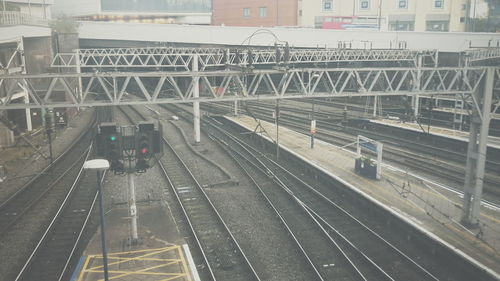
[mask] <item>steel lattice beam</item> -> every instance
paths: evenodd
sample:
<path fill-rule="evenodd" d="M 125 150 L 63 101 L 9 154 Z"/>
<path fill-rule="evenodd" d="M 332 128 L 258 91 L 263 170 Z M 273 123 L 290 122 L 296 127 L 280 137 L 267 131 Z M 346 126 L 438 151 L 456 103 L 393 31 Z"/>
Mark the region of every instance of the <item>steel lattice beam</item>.
<path fill-rule="evenodd" d="M 237 50 L 233 49 L 167 48 L 127 48 L 125 49 L 81 49 L 74 53 L 60 53 L 56 55 L 52 63 L 52 67 L 74 67 L 79 66 L 83 68 L 152 68 L 173 68 L 185 70 L 191 70 L 191 64 L 194 55 L 198 56 L 201 70 L 229 65 L 234 65 L 246 67 L 252 65 L 276 65 L 281 63 L 296 64 L 321 64 L 336 62 L 405 62 L 417 66 L 418 57 L 430 58 L 434 66 L 437 62 L 437 50 L 431 50 L 420 51 L 401 49 L 291 49 L 289 54 L 286 58 L 284 48 L 273 50 L 251 49 L 243 49 Z"/>
<path fill-rule="evenodd" d="M 466 61 L 467 65 L 473 65 L 487 61 L 491 60 L 500 59 L 500 47 L 495 47 L 497 48 L 485 48 L 470 50 L 466 51 L 464 54 Z"/>
<path fill-rule="evenodd" d="M 6 59 L 5 65 L 0 62 L 0 74 L 9 74 L 20 73 L 24 71 L 25 71 L 24 60 L 24 47 L 22 39 L 13 42 L 16 44 L 16 48 L 11 50 L 13 51 L 12 52 Z"/>
<path fill-rule="evenodd" d="M 11 85 L 2 94 L 5 98 L 0 101 L 0 109 L 95 106 L 138 104 L 180 103 L 224 101 L 350 96 L 424 95 L 462 95 L 469 96 L 481 86 L 481 81 L 488 68 L 483 67 L 467 68 L 358 68 L 325 69 L 317 68 L 282 70 L 270 69 L 243 73 L 239 71 L 169 72 L 106 72 L 0 76 L 0 84 L 5 83 Z M 17 92 L 26 90 L 30 97 L 30 103 L 25 104 L 13 103 L 12 98 Z M 193 86 L 196 77 L 200 84 L 200 98 L 193 98 Z M 494 68 L 496 85 L 500 82 L 500 68 Z M 82 83 L 82 92 L 78 91 L 77 83 L 81 77 Z"/>

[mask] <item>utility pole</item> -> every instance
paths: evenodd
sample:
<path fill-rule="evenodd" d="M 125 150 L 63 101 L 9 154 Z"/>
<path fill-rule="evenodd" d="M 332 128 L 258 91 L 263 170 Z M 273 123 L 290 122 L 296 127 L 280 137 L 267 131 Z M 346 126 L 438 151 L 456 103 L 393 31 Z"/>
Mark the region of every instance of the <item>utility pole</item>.
<path fill-rule="evenodd" d="M 53 162 L 53 158 L 52 143 L 52 135 L 53 131 L 52 120 L 52 114 L 49 110 L 44 116 L 45 120 L 46 132 L 48 139 L 49 146 L 49 150 L 50 164 L 54 163 Z"/>
<path fill-rule="evenodd" d="M 275 111 L 276 125 L 276 161 L 279 161 L 279 114 L 280 116 L 279 107 L 279 99 L 276 99 L 276 107 Z"/>
<path fill-rule="evenodd" d="M 378 30 L 381 31 L 381 27 L 382 21 L 381 22 L 382 12 L 382 0 L 379 0 L 379 6 L 378 21 Z"/>
<path fill-rule="evenodd" d="M 195 144 L 199 144 L 201 140 L 200 123 L 200 103 L 199 101 L 195 101 L 194 103 L 193 101 L 193 118 L 194 126 Z M 199 98 L 199 77 L 193 77 L 194 82 L 193 85 L 193 98 Z M 192 71 L 194 72 L 198 72 L 199 70 L 199 56 L 194 54 L 192 64 Z"/>
<path fill-rule="evenodd" d="M 131 173 L 127 173 L 127 177 L 129 188 L 129 205 L 131 221 L 131 226 L 132 238 L 131 245 L 136 245 L 138 241 L 137 219 L 137 208 L 136 204 L 135 187 L 134 180 L 135 182 L 135 176 L 133 172 L 129 172 Z"/>

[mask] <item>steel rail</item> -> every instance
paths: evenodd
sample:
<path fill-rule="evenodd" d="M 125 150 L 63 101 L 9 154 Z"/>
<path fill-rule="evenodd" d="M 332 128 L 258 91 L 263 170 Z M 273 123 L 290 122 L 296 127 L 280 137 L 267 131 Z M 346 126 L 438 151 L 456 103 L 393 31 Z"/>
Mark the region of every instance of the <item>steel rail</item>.
<path fill-rule="evenodd" d="M 324 276 L 320 273 L 318 268 L 309 256 L 303 245 L 299 242 L 297 237 L 293 232 L 286 222 L 286 221 L 272 202 L 272 201 L 266 194 L 266 193 L 250 173 L 239 160 L 235 158 L 240 157 L 261 172 L 263 176 L 271 177 L 275 183 L 277 185 L 283 189 L 287 194 L 291 196 L 292 200 L 296 202 L 306 213 L 308 217 L 314 221 L 316 226 L 318 226 L 331 242 L 354 269 L 357 274 L 364 280 L 368 280 L 361 272 L 354 263 L 339 246 L 329 234 L 311 215 L 301 203 L 299 199 L 293 195 L 293 193 L 288 189 L 286 185 L 281 182 L 269 169 L 263 169 L 264 164 L 260 162 L 257 158 L 254 159 L 262 165 L 260 165 L 255 163 L 239 152 L 233 147 L 226 145 L 226 150 L 231 151 L 229 153 L 233 158 L 251 179 L 257 187 L 261 194 L 265 197 L 269 204 L 282 221 L 293 238 L 305 256 L 317 275 L 324 281 Z"/>
<path fill-rule="evenodd" d="M 433 172 L 434 175 L 437 170 L 441 170 L 445 169 L 450 172 L 452 172 L 456 175 L 450 175 L 446 173 L 439 173 L 440 176 L 458 183 L 463 183 L 463 179 L 461 179 L 457 176 L 463 175 L 463 172 L 453 170 L 456 164 L 450 163 L 453 167 L 442 166 L 444 162 L 435 163 L 429 162 L 429 158 L 414 160 L 415 154 L 388 145 L 387 150 L 388 155 L 393 155 L 390 160 L 395 162 L 421 170 L 425 168 L 427 172 Z M 340 127 L 318 120 L 318 125 L 322 124 L 327 131 L 323 130 L 318 133 L 318 137 L 330 143 L 342 145 L 350 143 L 355 139 L 349 139 L 338 133 Z M 300 130 L 300 132 L 309 132 L 308 124 L 305 124 L 306 119 L 299 117 L 295 117 L 291 115 L 285 115 L 282 119 L 283 125 Z M 445 150 L 409 140 L 404 140 L 404 144 L 410 144 L 413 146 L 411 149 L 418 152 L 427 152 L 431 149 L 437 153 L 441 151 L 449 157 L 451 155 L 458 155 L 457 151 L 451 151 Z M 380 135 L 373 131 L 368 134 L 377 136 L 383 139 L 394 139 L 390 144 L 395 145 L 400 139 L 386 135 Z M 498 209 L 499 205 L 489 200 L 482 199 L 482 204 L 491 208 Z M 463 197 L 463 191 L 459 189 L 451 187 L 447 187 L 446 189 L 452 190 Z M 264 113 L 259 116 L 264 120 L 272 121 L 274 120 Z M 435 166 L 432 171 L 426 167 L 418 164 L 425 162 L 429 165 Z M 264 111 L 263 107 L 267 107 L 266 104 L 259 104 L 255 111 Z M 488 177 L 484 180 L 493 186 L 495 182 L 493 178 Z M 486 161 L 496 165 L 499 164 L 489 160 Z M 294 121 L 286 121 L 287 118 L 292 118 Z M 339 143 L 338 139 L 344 139 L 345 141 Z M 270 110 L 274 109 L 274 106 L 269 105 Z M 488 166 L 487 169 L 494 171 L 494 169 Z M 395 157 L 401 157 L 403 160 L 396 159 Z M 411 161 L 404 160 L 411 157 Z M 283 114 L 284 110 L 279 110 Z M 410 153 L 409 157 L 405 156 Z M 303 125 L 299 125 L 302 121 Z M 361 133 L 366 135 L 366 132 Z M 215 105 L 210 104 L 211 107 Z M 458 161 L 456 158 L 454 162 Z M 422 178 L 420 175 L 418 178 Z"/>
<path fill-rule="evenodd" d="M 226 232 L 229 236 L 241 255 L 245 261 L 250 270 L 252 275 L 255 280 L 261 280 L 259 276 L 246 256 L 243 250 L 237 241 L 227 225 L 220 214 L 215 207 L 212 202 L 199 183 L 190 170 L 177 153 L 164 137 L 163 138 L 164 144 L 166 144 L 168 148 L 172 153 L 172 154 L 181 165 L 180 169 L 182 169 L 187 172 L 191 179 L 195 183 L 195 187 L 202 196 L 202 198 L 207 202 L 211 209 L 215 214 L 217 219 L 221 224 Z M 172 189 L 176 195 L 177 200 L 182 207 L 183 212 L 187 219 L 189 218 L 188 213 L 183 205 L 184 205 L 183 201 L 180 197 L 173 182 L 169 178 L 169 183 Z M 168 177 L 168 174 L 163 165 L 162 164 L 162 169 L 165 173 L 165 176 Z M 194 234 L 195 230 L 190 220 L 189 224 Z M 214 272 L 211 270 L 212 277 L 216 280 L 213 274 Z M 197 242 L 200 243 L 200 240 L 197 239 Z M 204 253 L 204 258 L 207 258 L 205 254 Z M 159 163 L 163 162 L 160 159 Z M 206 265 L 209 265 L 208 260 Z M 199 244 L 200 248 L 202 246 Z"/>
<path fill-rule="evenodd" d="M 280 170 L 285 173 L 290 177 L 299 182 L 305 187 L 321 198 L 330 205 L 346 215 L 355 222 L 370 233 L 376 237 L 386 245 L 393 249 L 395 252 L 415 266 L 424 273 L 432 279 L 438 281 L 439 279 L 433 275 L 415 261 L 409 257 L 395 246 L 386 240 L 376 232 L 360 221 L 347 211 L 332 201 L 320 192 L 313 187 L 306 183 L 295 175 L 274 161 L 268 158 L 259 151 L 252 147 L 247 144 L 243 143 L 250 150 L 252 155 L 259 156 L 276 167 Z M 306 207 L 311 208 L 311 205 Z M 284 183 L 283 186 L 287 186 Z M 270 168 L 265 168 L 269 170 Z M 266 167 L 268 166 L 264 164 Z"/>
<path fill-rule="evenodd" d="M 241 161 L 235 159 L 239 156 L 251 164 L 246 158 L 230 147 L 226 146 L 223 141 L 216 137 L 214 139 L 219 143 L 224 150 L 228 151 L 228 152 L 236 162 L 241 169 L 242 169 L 259 191 L 260 194 L 265 198 L 266 202 L 273 210 L 285 228 L 292 238 L 296 245 L 297 245 L 316 275 L 320 280 L 325 280 L 321 274 L 316 266 L 311 259 L 310 256 L 306 250 L 292 230 L 291 228 L 277 208 L 272 202 L 272 201 L 255 179 Z M 238 156 L 234 155 L 235 152 Z"/>
<path fill-rule="evenodd" d="M 277 174 L 257 157 L 256 151 L 251 147 L 223 129 L 218 126 L 213 126 L 220 131 L 225 133 L 234 143 L 242 149 L 247 152 L 247 157 L 244 156 L 231 145 L 227 145 L 226 149 L 230 150 L 239 155 L 264 174 L 272 178 L 276 183 L 279 186 L 290 196 L 292 200 L 296 201 L 299 205 L 324 233 L 333 244 L 342 254 L 363 280 L 371 280 L 371 278 L 366 278 L 355 263 L 339 245 L 326 229 L 322 226 L 314 216 L 318 216 L 319 220 L 324 220 L 319 216 L 306 204 L 300 200 L 288 186 L 287 184 L 283 182 Z M 334 228 L 330 227 L 343 241 L 347 243 L 349 247 L 360 255 L 364 263 L 368 263 L 369 266 L 380 274 L 379 278 L 387 280 L 395 280 L 363 252 L 357 248 L 354 244 L 341 234 Z M 265 194 L 265 192 L 259 187 L 260 191 Z M 251 157 L 255 160 L 248 159 L 248 157 Z"/>
<path fill-rule="evenodd" d="M 66 261 L 62 271 L 58 279 L 58 281 L 63 281 L 63 279 L 67 272 L 70 263 L 73 258 L 79 244 L 86 228 L 91 217 L 92 212 L 90 211 L 89 211 L 81 228 L 81 229 L 78 234 L 77 238 L 69 255 L 67 260 Z M 98 192 L 97 189 L 91 204 L 89 210 L 93 210 L 98 198 Z M 106 175 L 106 171 L 105 170 L 102 174 L 101 181 L 100 179 L 102 185 L 103 183 Z"/>
<path fill-rule="evenodd" d="M 184 217 L 186 220 L 188 224 L 192 234 L 197 244 L 198 248 L 202 254 L 204 262 L 206 265 L 209 271 L 211 278 L 215 281 L 216 279 L 212 267 L 208 261 L 207 255 L 206 254 L 202 246 L 202 244 L 196 232 L 189 216 L 184 206 L 181 202 L 181 200 L 178 194 L 172 181 L 168 175 L 166 170 L 162 162 L 163 161 L 158 161 L 159 166 L 163 172 L 163 174 L 172 190 L 183 213 Z"/>
<path fill-rule="evenodd" d="M 84 170 L 82 163 L 77 176 L 73 182 L 70 189 L 67 194 L 65 198 L 59 208 L 57 212 L 44 232 L 44 233 L 34 249 L 26 262 L 17 276 L 15 280 L 16 281 L 22 280 L 24 274 L 26 274 L 26 270 L 30 265 L 32 263 L 33 259 L 46 240 L 56 221 L 59 219 L 60 215 L 67 204 L 73 193 L 77 185 L 80 180 Z M 87 153 L 83 155 L 85 158 L 84 160 L 86 161 L 90 155 L 92 146 L 91 144 L 87 150 Z"/>
<path fill-rule="evenodd" d="M 5 223 L 1 223 L 0 232 L 0 237 L 6 232 L 19 220 L 36 204 L 50 191 L 56 186 L 60 183 L 60 182 L 68 173 L 72 171 L 74 167 L 78 164 L 81 159 L 87 155 L 83 154 L 66 169 L 53 181 L 46 187 L 38 195 L 27 202 L 23 202 L 22 206 L 18 206 L 20 202 L 15 202 L 15 200 L 19 198 L 19 194 L 16 196 L 11 198 L 8 203 L 4 203 L 0 209 L 0 212 L 3 213 L 10 207 L 7 205 L 12 203 L 10 202 L 18 203 L 13 206 L 9 208 L 14 208 L 15 212 L 15 216 L 2 216 L 7 219 Z M 1 221 L 6 219 L 1 219 Z M 88 148 L 87 151 L 88 154 Z"/>
<path fill-rule="evenodd" d="M 83 138 L 89 129 L 90 130 L 96 123 L 96 119 L 95 116 L 87 127 L 87 129 L 82 132 L 76 139 L 72 141 L 68 147 L 58 156 L 54 159 L 52 163 L 48 165 L 44 168 L 39 173 L 35 174 L 32 178 L 9 197 L 7 199 L 0 203 L 0 210 L 2 210 L 6 204 L 7 204 L 22 192 L 26 191 L 27 188 L 36 181 L 38 181 L 42 175 L 48 174 L 49 170 L 54 168 L 68 153 L 70 151 L 71 151 L 75 144 L 79 142 Z"/>

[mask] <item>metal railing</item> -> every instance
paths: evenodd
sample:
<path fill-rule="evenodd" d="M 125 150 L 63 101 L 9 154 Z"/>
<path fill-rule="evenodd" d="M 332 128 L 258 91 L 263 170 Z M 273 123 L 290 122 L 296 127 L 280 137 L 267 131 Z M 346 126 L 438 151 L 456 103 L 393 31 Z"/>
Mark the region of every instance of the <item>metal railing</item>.
<path fill-rule="evenodd" d="M 48 26 L 48 20 L 36 17 L 30 15 L 15 11 L 3 11 L 1 12 L 0 13 L 0 26 L 11 25 L 27 25 L 44 26 Z"/>

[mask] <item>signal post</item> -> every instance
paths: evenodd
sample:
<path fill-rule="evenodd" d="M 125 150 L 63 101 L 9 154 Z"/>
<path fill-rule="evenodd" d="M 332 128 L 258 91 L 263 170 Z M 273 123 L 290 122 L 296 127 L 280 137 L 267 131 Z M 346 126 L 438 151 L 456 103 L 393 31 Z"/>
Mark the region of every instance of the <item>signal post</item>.
<path fill-rule="evenodd" d="M 162 153 L 161 136 L 161 127 L 159 123 L 156 129 L 154 122 L 142 122 L 135 126 L 117 126 L 116 123 L 101 123 L 99 127 L 99 131 L 96 138 L 97 154 L 102 157 L 108 160 L 110 164 L 110 170 L 117 174 L 127 174 L 127 178 L 129 193 L 129 210 L 131 221 L 131 236 L 130 242 L 132 245 L 138 243 L 137 218 L 137 211 L 135 191 L 135 173 L 144 173 L 153 165 L 157 155 Z"/>

